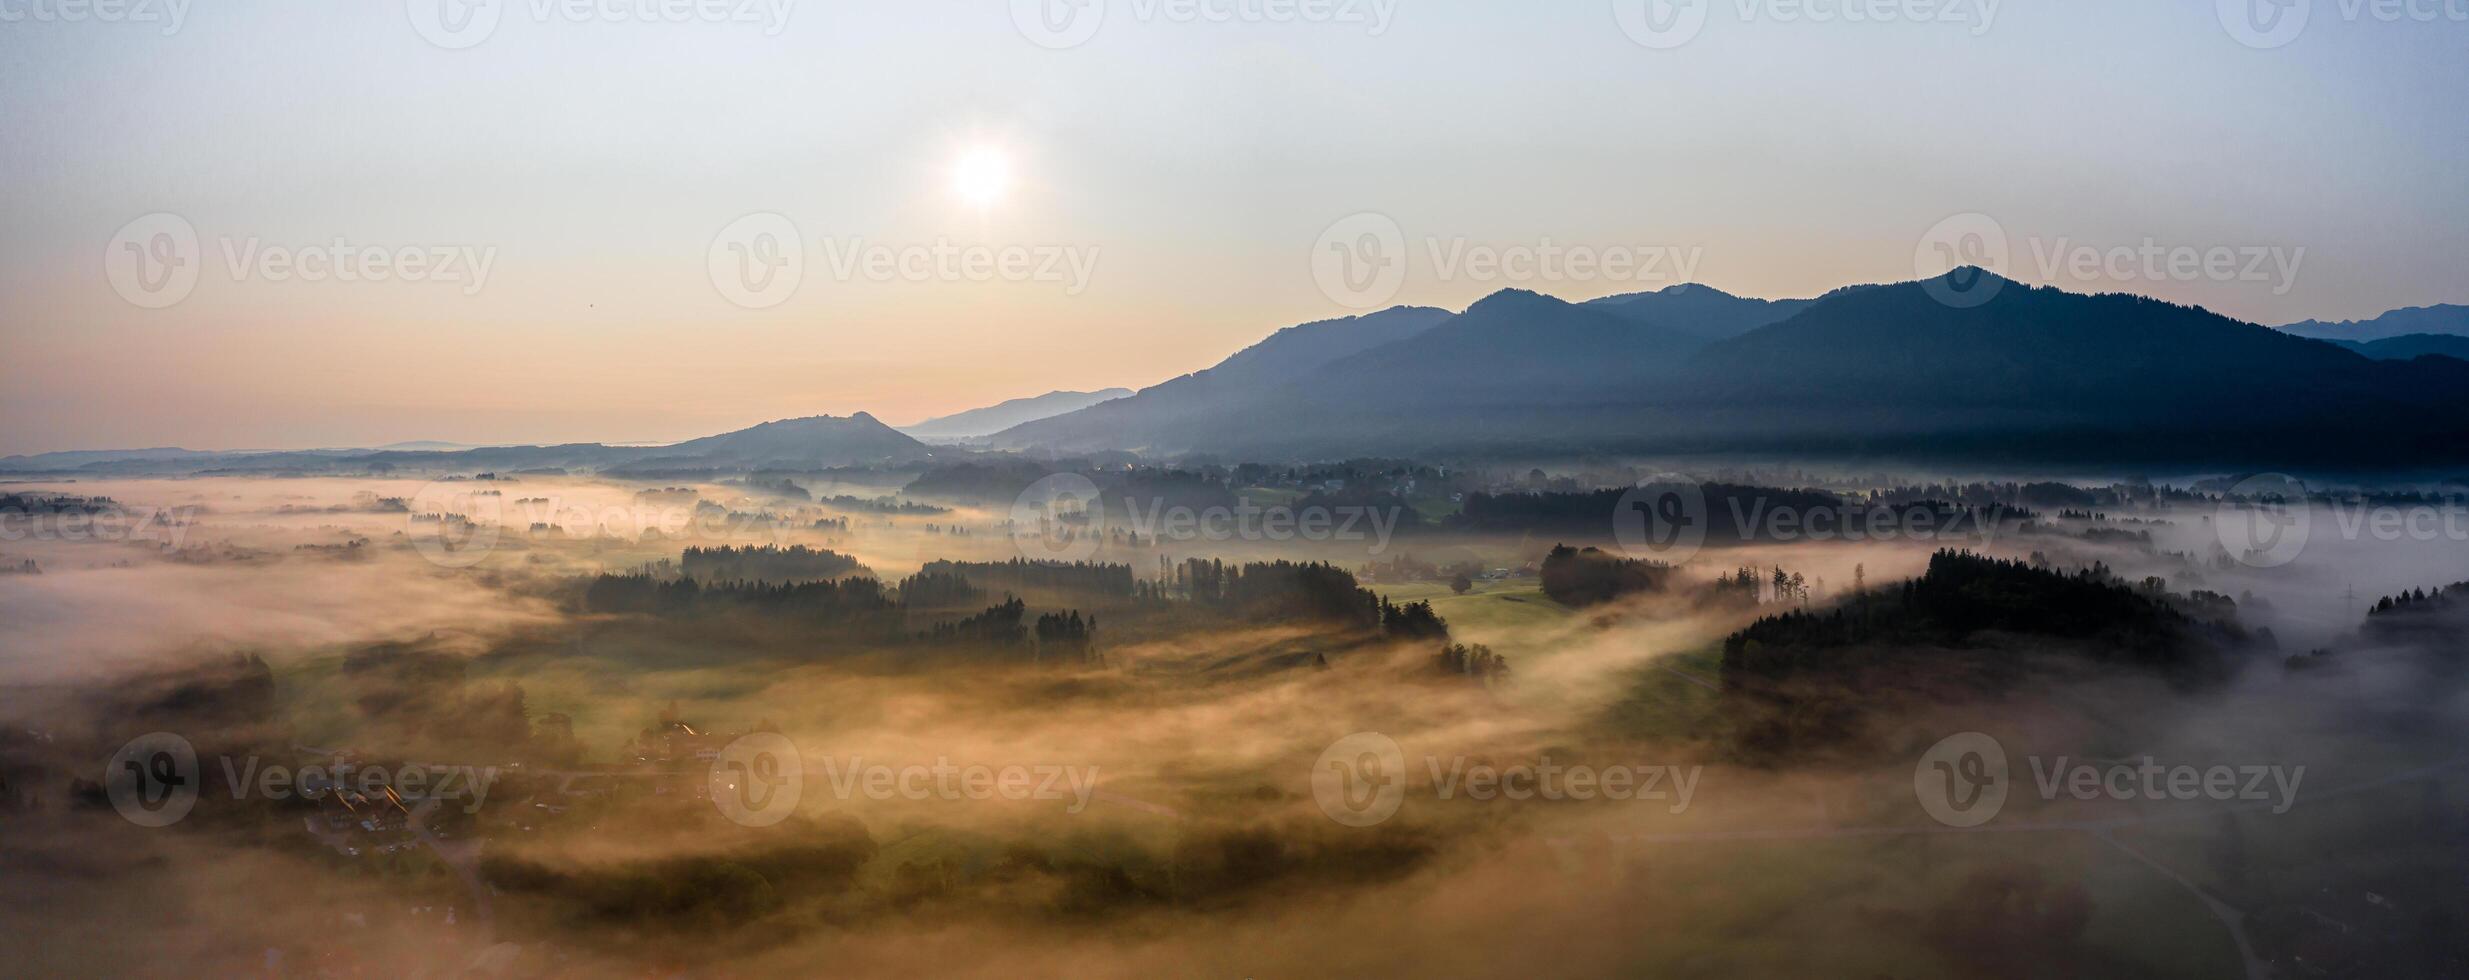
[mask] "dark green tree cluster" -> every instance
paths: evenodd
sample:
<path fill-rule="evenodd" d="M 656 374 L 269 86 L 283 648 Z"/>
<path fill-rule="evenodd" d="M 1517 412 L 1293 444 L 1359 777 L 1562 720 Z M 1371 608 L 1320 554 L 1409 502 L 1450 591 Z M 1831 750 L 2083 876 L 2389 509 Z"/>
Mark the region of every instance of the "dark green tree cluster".
<path fill-rule="evenodd" d="M 1041 660 L 1090 661 L 1095 659 L 1096 620 L 1094 616 L 1084 617 L 1076 610 L 1041 614 L 1034 627 Z"/>
<path fill-rule="evenodd" d="M 1660 593 L 1668 587 L 1672 577 L 1672 565 L 1660 562 L 1621 558 L 1592 547 L 1579 549 L 1561 543 L 1550 550 L 1541 565 L 1540 578 L 1543 591 L 1554 600 L 1568 606 L 1584 606 L 1607 602 L 1624 595 L 1643 593 Z"/>
<path fill-rule="evenodd" d="M 1449 633 L 1447 625 L 1433 610 L 1428 601 L 1415 601 L 1400 606 L 1384 600 L 1381 604 L 1381 627 L 1384 635 L 1393 639 L 1421 640 L 1426 639 L 1448 639 Z"/>
<path fill-rule="evenodd" d="M 900 603 L 913 609 L 938 608 L 978 603 L 985 598 L 985 590 L 977 587 L 964 575 L 948 568 L 930 567 L 902 581 L 896 586 Z"/>
<path fill-rule="evenodd" d="M 923 637 L 930 642 L 945 645 L 967 645 L 1000 650 L 1021 647 L 1027 643 L 1029 636 L 1028 628 L 1023 625 L 1027 604 L 1018 598 L 1006 595 L 1005 601 L 974 615 L 951 622 L 936 624 Z"/>
<path fill-rule="evenodd" d="M 1485 645 L 1446 644 L 1435 656 L 1435 667 L 1444 675 L 1474 680 L 1488 685 L 1506 680 L 1511 670 L 1506 660 Z"/>

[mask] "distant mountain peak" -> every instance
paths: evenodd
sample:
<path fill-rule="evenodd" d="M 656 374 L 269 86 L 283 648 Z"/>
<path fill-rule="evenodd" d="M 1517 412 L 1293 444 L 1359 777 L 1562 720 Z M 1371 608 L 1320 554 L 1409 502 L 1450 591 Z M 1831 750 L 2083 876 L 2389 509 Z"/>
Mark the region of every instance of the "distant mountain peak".
<path fill-rule="evenodd" d="M 1679 282 L 1649 292 L 1658 295 L 1674 297 L 1687 296 L 1707 296 L 1731 299 L 1742 298 L 1710 285 L 1696 282 Z"/>
<path fill-rule="evenodd" d="M 2001 285 L 2015 285 L 2016 281 L 1986 268 L 1974 265 L 1962 265 L 1951 269 L 1939 276 L 1931 277 L 1931 281 L 1944 281 L 1965 289 L 1974 288 L 1976 284 L 1987 282 Z"/>
<path fill-rule="evenodd" d="M 1561 299 L 1523 288 L 1511 287 L 1499 290 L 1470 305 L 1464 313 L 1469 315 L 1507 311 L 1559 307 L 1573 305 Z"/>

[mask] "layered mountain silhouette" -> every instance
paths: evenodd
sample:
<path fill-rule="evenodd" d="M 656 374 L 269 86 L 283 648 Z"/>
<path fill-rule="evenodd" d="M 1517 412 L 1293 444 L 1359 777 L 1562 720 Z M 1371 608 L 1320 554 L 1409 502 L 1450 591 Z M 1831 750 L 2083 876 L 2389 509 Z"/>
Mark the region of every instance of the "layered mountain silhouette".
<path fill-rule="evenodd" d="M 897 428 L 913 437 L 928 440 L 963 440 L 986 436 L 1023 423 L 1075 411 L 1098 403 L 1134 394 L 1130 388 L 1109 388 L 1094 392 L 1056 391 L 1042 395 L 1008 400 L 997 404 L 939 417 Z"/>
<path fill-rule="evenodd" d="M 994 446 L 1040 446 L 1077 451 L 1117 448 L 1127 439 L 1143 446 L 1141 433 L 1204 428 L 1271 391 L 1353 355 L 1407 341 L 1453 316 L 1437 308 L 1399 307 L 1379 312 L 1288 327 L 1204 371 L 1182 376 L 1127 396 L 1057 417 L 1030 422 L 993 435 Z"/>
<path fill-rule="evenodd" d="M 821 416 L 769 422 L 741 430 L 664 446 L 615 446 L 593 443 L 542 446 L 497 446 L 455 451 L 353 450 L 229 453 L 153 449 L 140 454 L 77 452 L 0 458 L 0 472 L 112 474 L 117 473 L 235 473 L 471 470 L 511 473 L 548 469 L 598 471 L 615 474 L 728 473 L 767 469 L 819 469 L 839 466 L 916 461 L 932 455 L 931 448 L 862 412 L 846 417 Z"/>
<path fill-rule="evenodd" d="M 2378 360 L 2407 360 L 2422 356 L 2440 356 L 2469 360 L 2469 336 L 2429 334 L 2409 334 L 2368 342 L 2335 340 L 2331 342 Z"/>
<path fill-rule="evenodd" d="M 1207 370 L 992 433 L 988 447 L 1065 452 L 1203 453 L 1236 460 L 1397 456 L 1539 457 L 1605 453 L 1781 456 L 1915 462 L 2412 469 L 2469 464 L 2469 337 L 2421 329 L 2374 339 L 2318 340 L 2136 295 L 2068 293 L 1962 268 L 1935 279 L 1843 288 L 1812 300 L 1768 301 L 1690 285 L 1575 304 L 1526 290 L 1503 290 L 1458 313 L 1413 306 L 1285 328 Z M 863 414 L 778 421 L 669 446 L 499 446 L 456 451 L 398 450 L 208 453 L 171 449 L 0 458 L 0 471 L 89 473 L 568 469 L 643 476 L 910 463 L 935 454 L 926 444 Z M 2366 324 L 2424 325 L 2462 307 L 2396 311 Z M 984 408 L 1041 413 L 1060 393 Z M 1951 291 L 1988 299 L 1973 306 L 1939 301 Z"/>
<path fill-rule="evenodd" d="M 1143 400 L 1171 401 L 1162 390 L 997 433 L 995 445 L 1217 453 L 1232 458 L 1432 453 L 1535 454 L 1566 452 L 1753 453 L 2025 463 L 2228 463 L 2299 466 L 2414 466 L 2469 459 L 2469 363 L 2440 358 L 2389 362 L 2193 308 L 2135 296 L 2078 294 L 2013 282 L 1970 268 L 1937 280 L 1847 288 L 1813 300 L 1776 304 L 1695 288 L 1577 305 L 1522 290 L 1505 290 L 1419 332 L 1292 375 L 1217 386 L 1203 411 L 1134 413 Z M 1937 300 L 1951 286 L 1996 289 L 1988 301 L 1966 309 Z"/>
<path fill-rule="evenodd" d="M 2469 336 L 2469 306 L 2446 304 L 2393 310 L 2368 320 L 2326 322 L 2311 320 L 2284 325 L 2278 329 L 2298 336 L 2336 341 L 2373 342 L 2417 334 L 2452 336 Z"/>

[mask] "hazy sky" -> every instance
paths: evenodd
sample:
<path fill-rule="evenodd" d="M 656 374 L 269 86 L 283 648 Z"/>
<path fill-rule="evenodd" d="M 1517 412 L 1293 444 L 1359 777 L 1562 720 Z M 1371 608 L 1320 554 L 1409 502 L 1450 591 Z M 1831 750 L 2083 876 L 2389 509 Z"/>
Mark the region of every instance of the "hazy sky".
<path fill-rule="evenodd" d="M 1059 0 L 1047 11 L 997 0 L 702 1 L 393 0 L 199 3 L 143 0 L 134 23 L 46 0 L 0 0 L 0 187 L 8 219 L 0 228 L 0 453 L 165 445 L 205 448 L 684 438 L 781 417 L 866 410 L 894 423 L 1058 388 L 1140 387 L 1204 366 L 1283 325 L 1351 312 L 1340 299 L 1459 306 L 1508 285 L 1577 298 L 1662 286 L 1686 258 L 1694 279 L 1751 296 L 1809 295 L 1849 282 L 1910 279 L 1933 229 L 1956 214 L 1992 217 L 2016 279 L 2142 291 L 2265 322 L 2367 316 L 2392 307 L 2469 301 L 2469 0 L 2412 0 L 2394 9 L 2315 0 L 2295 37 L 2230 29 L 2212 0 L 2037 0 L 1980 4 L 1623 0 L 1506 3 L 1429 0 Z M 1366 294 L 1324 288 L 1312 264 L 1334 222 L 1368 211 L 1393 222 L 1405 247 L 1404 280 Z M 2109 262 L 2078 270 L 2068 258 L 2146 246 L 2236 255 L 2228 274 Z M 340 243 L 350 261 L 411 259 L 448 281 L 303 281 Z M 1644 282 L 1519 255 L 1547 244 L 1653 262 Z M 757 233 L 790 226 L 804 263 L 791 275 Z"/>

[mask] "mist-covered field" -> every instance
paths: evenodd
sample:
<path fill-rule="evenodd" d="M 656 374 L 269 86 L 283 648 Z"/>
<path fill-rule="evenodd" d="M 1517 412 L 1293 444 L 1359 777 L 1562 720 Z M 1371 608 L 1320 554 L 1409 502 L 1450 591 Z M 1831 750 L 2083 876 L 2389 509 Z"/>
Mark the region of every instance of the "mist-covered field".
<path fill-rule="evenodd" d="M 670 484 L 545 475 L 488 481 L 214 477 L 17 485 L 0 581 L 0 719 L 7 721 L 1 915 L 29 974 L 241 972 L 419 975 L 962 975 L 2255 976 L 2305 963 L 2457 963 L 2462 829 L 2458 620 L 2377 630 L 2367 610 L 2381 597 L 2463 578 L 2457 543 L 2348 537 L 2329 508 L 2297 560 L 2268 566 L 2205 554 L 2222 506 L 2171 498 L 1875 540 L 1716 540 L 1673 563 L 1623 560 L 1610 519 L 1595 537 L 1475 529 L 1437 512 L 1382 537 L 1145 534 L 1108 509 L 1060 538 L 1006 506 L 825 481 Z M 2037 583 L 2033 619 L 1948 627 Z M 1588 560 L 1630 583 L 1584 595 L 1569 582 Z"/>

